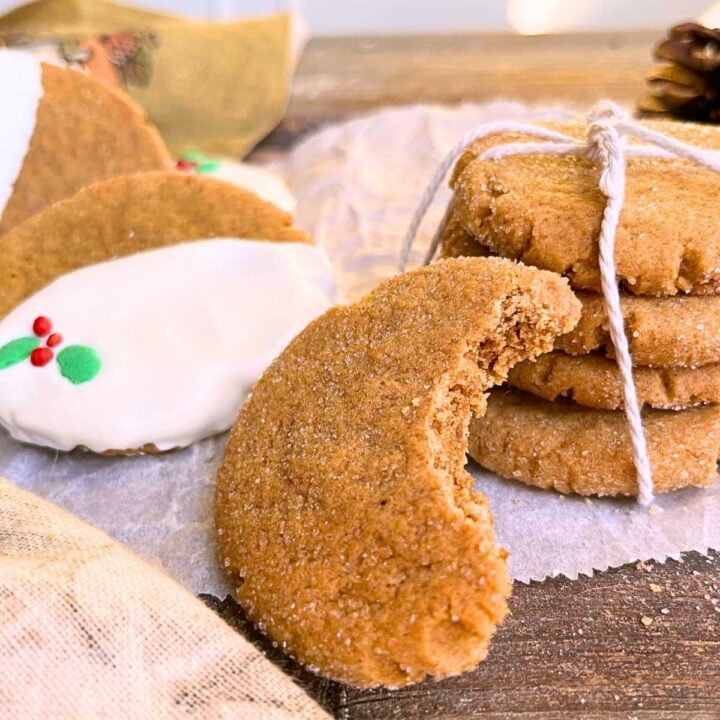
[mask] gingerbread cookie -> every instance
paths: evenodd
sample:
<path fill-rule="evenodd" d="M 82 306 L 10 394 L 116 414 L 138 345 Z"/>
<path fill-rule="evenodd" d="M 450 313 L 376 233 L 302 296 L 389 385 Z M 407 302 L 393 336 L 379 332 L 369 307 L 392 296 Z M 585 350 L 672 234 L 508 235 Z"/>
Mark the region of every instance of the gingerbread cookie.
<path fill-rule="evenodd" d="M 565 281 L 557 276 L 495 258 L 445 261 L 392 278 L 355 304 L 332 309 L 301 333 L 263 375 L 242 408 L 229 438 L 217 485 L 216 516 L 221 561 L 238 584 L 238 599 L 251 618 L 302 662 L 331 677 L 359 685 L 402 685 L 431 676 L 442 677 L 470 669 L 485 657 L 495 625 L 504 617 L 510 588 L 504 552 L 495 545 L 488 505 L 465 470 L 466 434 L 471 412 L 483 413 L 486 389 L 502 380 L 509 367 L 522 358 L 536 355 L 576 321 L 579 308 Z"/>
<path fill-rule="evenodd" d="M 597 239 L 606 200 L 598 188 L 598 168 L 582 155 L 514 155 L 495 160 L 480 160 L 478 155 L 487 148 L 507 142 L 538 142 L 538 138 L 516 133 L 497 133 L 472 143 L 458 161 L 451 183 L 454 191 L 454 211 L 465 232 L 494 253 L 566 275 L 575 288 L 600 291 Z M 628 157 L 625 198 L 616 240 L 615 260 L 618 278 L 629 293 L 641 295 L 718 294 L 720 284 L 720 175 L 687 160 Z M 720 149 L 720 129 L 710 125 L 665 122 L 647 122 L 649 127 L 707 149 Z M 585 123 L 543 123 L 547 127 L 581 139 L 586 131 Z"/>
<path fill-rule="evenodd" d="M 691 367 L 720 362 L 720 297 L 709 296 L 699 297 L 688 296 L 656 298 L 635 296 L 623 292 L 621 302 L 627 336 L 633 361 L 636 365 L 668 367 Z M 599 294 L 576 290 L 576 295 L 583 305 L 581 319 L 572 331 L 556 339 L 556 347 L 570 354 L 583 354 L 599 350 L 614 358 L 614 348 L 611 342 L 603 298 Z M 451 217 L 443 235 L 443 256 L 448 257 L 487 256 L 488 249 L 474 241 L 459 225 L 457 218 Z"/>
<path fill-rule="evenodd" d="M 310 243 L 307 234 L 292 227 L 290 216 L 248 192 L 224 182 L 201 175 L 188 175 L 175 171 L 163 171 L 132 176 L 110 178 L 87 187 L 71 198 L 56 204 L 7 233 L 0 243 L 0 318 L 23 300 L 59 276 L 82 267 L 139 252 L 197 239 L 220 237 L 246 238 Z"/>
<path fill-rule="evenodd" d="M 469 455 L 482 466 L 503 476 L 540 488 L 552 488 L 562 493 L 575 493 L 583 495 L 636 495 L 636 472 L 632 460 L 626 417 L 622 411 L 606 411 L 584 408 L 570 402 L 548 402 L 520 392 L 499 389 L 490 394 L 486 415 L 473 419 L 470 428 Z M 717 458 L 720 453 L 720 406 L 684 410 L 683 412 L 650 410 L 643 413 L 643 421 L 653 473 L 655 492 L 665 492 L 688 486 L 706 486 L 715 482 Z"/>
<path fill-rule="evenodd" d="M 476 241 L 463 227 L 459 218 L 455 211 L 451 200 L 451 205 L 448 209 L 447 216 L 447 220 L 441 231 L 442 238 L 441 251 L 442 256 L 447 258 L 456 257 L 485 257 L 491 255 L 490 250 Z"/>
<path fill-rule="evenodd" d="M 184 154 L 176 163 L 176 168 L 184 172 L 198 173 L 233 184 L 254 193 L 263 200 L 273 204 L 288 213 L 293 213 L 297 205 L 297 201 L 284 180 L 274 172 L 264 167 L 243 162 L 237 162 L 226 158 L 212 157 L 198 151 L 191 151 Z"/>
<path fill-rule="evenodd" d="M 635 365 L 667 367 L 695 367 L 720 362 L 720 297 L 699 297 L 653 298 L 639 297 L 623 294 L 621 302 L 627 336 L 633 361 Z M 571 354 L 582 354 L 599 350 L 614 358 L 614 349 L 610 338 L 606 313 L 602 297 L 593 293 L 577 292 L 577 296 L 582 304 L 581 320 L 571 332 L 557 339 L 555 347 Z"/>
<path fill-rule="evenodd" d="M 131 99 L 79 72 L 41 63 L 30 53 L 0 49 L 0 95 L 11 112 L 0 113 L 0 134 L 3 150 L 0 160 L 0 235 L 46 207 L 75 193 L 86 185 L 110 176 L 170 168 L 171 158 L 160 137 L 143 112 Z"/>
<path fill-rule="evenodd" d="M 622 382 L 617 365 L 614 361 L 595 355 L 570 356 L 559 350 L 539 357 L 535 362 L 526 361 L 515 366 L 508 375 L 508 382 L 511 386 L 551 401 L 564 397 L 586 407 L 615 410 L 623 407 Z M 675 410 L 702 405 L 720 403 L 720 362 L 698 368 L 661 368 L 635 367 L 633 373 L 638 399 L 641 406 Z"/>
<path fill-rule="evenodd" d="M 169 171 L 106 179 L 26 220 L 0 241 L 0 271 L 6 275 L 0 286 L 0 424 L 18 439 L 66 451 L 80 446 L 104 454 L 160 451 L 180 447 L 228 428 L 255 379 L 296 333 L 334 302 L 334 281 L 327 257 L 300 231 L 293 229 L 288 215 L 244 190 L 211 178 Z"/>

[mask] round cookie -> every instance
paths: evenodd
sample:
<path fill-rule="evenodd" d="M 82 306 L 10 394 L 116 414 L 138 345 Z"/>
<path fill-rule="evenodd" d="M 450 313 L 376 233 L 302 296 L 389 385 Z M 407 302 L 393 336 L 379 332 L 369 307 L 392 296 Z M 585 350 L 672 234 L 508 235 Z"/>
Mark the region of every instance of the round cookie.
<path fill-rule="evenodd" d="M 622 292 L 621 303 L 631 355 L 635 365 L 666 367 L 694 367 L 720 362 L 720 296 L 648 297 L 640 297 Z M 614 349 L 610 336 L 603 298 L 595 293 L 576 290 L 576 295 L 583 305 L 581 319 L 571 331 L 556 340 L 555 347 L 573 355 L 584 354 L 599 350 L 614 358 Z M 486 256 L 489 250 L 473 239 L 461 227 L 458 219 L 453 215 L 443 233 L 442 255 L 446 257 L 463 257 Z"/>
<path fill-rule="evenodd" d="M 550 401 L 565 397 L 580 405 L 593 408 L 615 410 L 623 408 L 622 382 L 617 365 L 614 361 L 595 355 L 570 356 L 560 350 L 539 357 L 536 361 L 526 361 L 515 366 L 509 373 L 508 385 Z M 633 374 L 640 406 L 677 410 L 695 406 L 720 403 L 720 362 L 698 368 L 663 368 L 635 367 Z"/>
<path fill-rule="evenodd" d="M 569 402 L 549 402 L 520 392 L 501 389 L 491 392 L 485 416 L 472 419 L 470 427 L 469 454 L 480 465 L 503 476 L 540 488 L 551 488 L 563 493 L 607 496 L 636 494 L 636 472 L 632 462 L 626 417 L 622 411 L 608 411 L 584 408 Z M 687 409 L 682 412 L 650 410 L 642 414 L 656 492 L 661 493 L 688 486 L 708 486 L 716 481 L 716 462 L 720 453 L 720 406 Z"/>
<path fill-rule="evenodd" d="M 216 517 L 221 562 L 238 584 L 237 597 L 252 620 L 303 663 L 324 674 L 357 685 L 402 685 L 431 676 L 444 677 L 472 668 L 485 657 L 494 627 L 505 616 L 510 584 L 503 551 L 495 545 L 488 505 L 464 469 L 467 431 L 471 412 L 483 412 L 486 389 L 502 380 L 509 366 L 550 346 L 554 336 L 577 321 L 578 304 L 560 277 L 495 258 L 445 261 L 391 278 L 356 304 L 334 308 L 307 327 L 266 371 L 241 409 L 227 445 L 217 484 Z"/>
<path fill-rule="evenodd" d="M 288 213 L 293 214 L 297 205 L 297 201 L 284 179 L 271 170 L 261 166 L 243 162 L 234 161 L 226 158 L 212 157 L 197 151 L 184 153 L 181 159 L 177 161 L 176 166 L 181 171 L 198 173 L 233 184 L 252 192 L 265 201 L 273 204 Z"/>
<path fill-rule="evenodd" d="M 264 239 L 285 242 L 311 242 L 305 233 L 292 227 L 292 218 L 272 204 L 264 202 L 253 194 L 227 183 L 200 175 L 188 175 L 172 170 L 106 179 L 85 188 L 71 198 L 56 204 L 26 221 L 5 235 L 0 242 L 0 318 L 26 298 L 60 276 L 79 268 L 142 251 L 194 240 L 218 237 Z"/>
<path fill-rule="evenodd" d="M 451 205 L 448 209 L 447 220 L 444 226 L 440 228 L 441 238 L 440 253 L 442 257 L 450 258 L 455 257 L 486 257 L 491 255 L 490 250 L 476 241 L 463 227 L 457 214 L 454 209 L 451 198 Z"/>
<path fill-rule="evenodd" d="M 106 177 L 171 168 L 171 158 L 157 131 L 140 108 L 128 97 L 80 72 L 43 63 L 27 52 L 3 49 L 0 53 L 0 94 L 5 104 L 12 108 L 12 113 L 0 113 L 0 134 L 3 139 L 3 155 L 0 161 L 0 235 L 50 205 L 74 194 L 85 186 Z"/>
<path fill-rule="evenodd" d="M 232 238 L 220 238 L 168 246 L 85 267 L 64 275 L 37 292 L 0 320 L 0 423 L 15 439 L 65 451 L 80 447 L 99 453 L 157 452 L 177 448 L 230 428 L 240 406 L 255 380 L 290 340 L 333 302 L 334 290 L 331 267 L 323 251 L 307 243 L 282 243 Z"/>
<path fill-rule="evenodd" d="M 696 367 L 720 362 L 720 297 L 702 297 L 648 298 L 622 294 L 621 303 L 633 363 L 640 366 L 677 367 Z M 614 358 L 614 348 L 610 338 L 603 298 L 597 294 L 585 292 L 575 292 L 582 305 L 581 319 L 575 328 L 556 340 L 555 347 L 571 354 L 583 354 L 599 350 Z"/>
<path fill-rule="evenodd" d="M 496 254 L 564 274 L 576 288 L 600 291 L 597 240 L 606 200 L 598 188 L 598 168 L 584 156 L 521 154 L 494 160 L 482 160 L 477 157 L 484 149 L 507 142 L 538 142 L 537 138 L 517 133 L 497 133 L 472 143 L 458 161 L 451 183 L 454 193 L 455 212 L 466 232 Z M 628 157 L 625 198 L 616 239 L 615 259 L 618 277 L 627 291 L 636 295 L 717 294 L 720 290 L 720 175 L 687 160 Z M 663 121 L 651 121 L 644 124 L 653 129 L 707 149 L 720 149 L 720 127 Z M 588 126 L 579 122 L 543 123 L 543 125 L 582 139 Z"/>

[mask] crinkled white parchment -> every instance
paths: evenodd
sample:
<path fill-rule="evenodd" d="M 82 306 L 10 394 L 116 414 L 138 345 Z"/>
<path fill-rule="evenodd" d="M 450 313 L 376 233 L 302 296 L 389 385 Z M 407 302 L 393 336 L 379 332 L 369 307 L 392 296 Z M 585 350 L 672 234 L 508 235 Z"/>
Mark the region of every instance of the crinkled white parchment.
<path fill-rule="evenodd" d="M 529 117 L 528 109 L 514 102 L 451 108 L 418 106 L 390 109 L 324 128 L 300 144 L 289 156 L 282 167 L 298 200 L 297 218 L 327 250 L 337 270 L 339 288 L 347 300 L 355 299 L 395 270 L 400 243 L 418 199 L 440 160 L 461 136 L 478 124 L 500 119 Z M 212 528 L 212 502 L 215 473 L 221 460 L 224 437 L 209 439 L 183 451 L 153 457 L 105 458 L 79 454 L 67 455 L 21 445 L 0 432 L 0 474 L 74 512 L 162 566 L 193 591 L 223 596 L 229 589 L 216 560 Z M 691 489 L 659 497 L 653 510 L 639 508 L 633 501 L 566 497 L 500 479 L 473 464 L 469 465 L 478 487 L 490 497 L 499 541 L 511 551 L 511 574 L 521 582 L 561 574 L 572 578 L 632 561 L 678 557 L 682 551 L 720 548 L 720 482 L 708 489 Z M 447 197 L 447 190 L 431 210 L 419 236 L 411 264 L 417 264 L 441 216 Z"/>

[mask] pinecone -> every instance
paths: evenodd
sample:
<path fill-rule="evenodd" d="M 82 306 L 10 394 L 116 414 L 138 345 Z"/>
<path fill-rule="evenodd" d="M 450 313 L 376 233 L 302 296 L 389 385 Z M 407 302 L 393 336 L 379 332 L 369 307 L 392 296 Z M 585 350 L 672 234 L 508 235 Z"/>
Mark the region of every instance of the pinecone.
<path fill-rule="evenodd" d="M 657 114 L 669 114 L 687 119 L 716 122 L 720 121 L 720 29 L 710 29 L 696 23 L 684 23 L 671 28 L 667 39 L 661 42 L 655 49 L 655 57 L 664 63 L 655 67 L 647 76 L 648 92 L 639 101 L 638 108 L 642 113 Z"/>

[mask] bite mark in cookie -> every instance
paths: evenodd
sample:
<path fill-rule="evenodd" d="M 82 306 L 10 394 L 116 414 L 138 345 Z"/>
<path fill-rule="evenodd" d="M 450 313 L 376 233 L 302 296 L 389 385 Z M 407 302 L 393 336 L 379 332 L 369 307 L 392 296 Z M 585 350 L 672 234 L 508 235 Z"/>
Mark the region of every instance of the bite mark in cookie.
<path fill-rule="evenodd" d="M 494 627 L 505 615 L 510 586 L 504 551 L 495 545 L 489 506 L 464 469 L 469 416 L 485 411 L 485 390 L 501 381 L 514 362 L 549 349 L 555 336 L 576 323 L 579 307 L 565 282 L 556 276 L 499 259 L 448 260 L 390 279 L 356 304 L 332 309 L 303 331 L 261 377 L 242 409 L 227 444 L 217 486 L 216 515 L 221 560 L 238 585 L 237 597 L 251 618 L 277 642 L 307 665 L 337 679 L 360 685 L 403 685 L 429 676 L 444 677 L 472 668 L 485 657 Z"/>
<path fill-rule="evenodd" d="M 720 296 L 641 297 L 621 292 L 621 304 L 631 356 L 635 365 L 666 367 L 691 367 L 720 362 Z M 557 339 L 554 346 L 570 354 L 577 355 L 600 351 L 614 358 L 614 350 L 610 336 L 607 316 L 602 295 L 577 289 L 576 295 L 582 304 L 582 316 L 573 330 Z M 442 251 L 444 257 L 471 257 L 488 255 L 489 249 L 477 242 L 461 227 L 458 219 L 453 215 L 444 231 Z"/>

